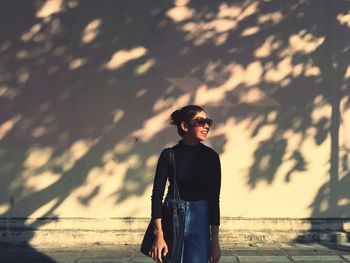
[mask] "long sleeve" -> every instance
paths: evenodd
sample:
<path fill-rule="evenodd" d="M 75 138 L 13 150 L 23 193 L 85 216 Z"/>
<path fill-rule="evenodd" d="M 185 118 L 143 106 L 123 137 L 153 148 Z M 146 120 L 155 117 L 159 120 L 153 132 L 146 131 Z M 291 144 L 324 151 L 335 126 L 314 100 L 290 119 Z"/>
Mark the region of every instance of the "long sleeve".
<path fill-rule="evenodd" d="M 220 158 L 218 154 L 216 152 L 213 164 L 212 174 L 211 181 L 211 186 L 209 200 L 209 221 L 210 225 L 217 226 L 221 225 L 220 224 L 220 200 L 221 178 L 221 169 Z"/>
<path fill-rule="evenodd" d="M 161 218 L 162 214 L 161 213 L 161 207 L 167 178 L 169 169 L 169 163 L 170 159 L 169 156 L 169 152 L 165 149 L 164 148 L 159 157 L 156 169 L 153 185 L 151 200 L 151 205 L 152 209 L 151 216 L 152 219 Z"/>

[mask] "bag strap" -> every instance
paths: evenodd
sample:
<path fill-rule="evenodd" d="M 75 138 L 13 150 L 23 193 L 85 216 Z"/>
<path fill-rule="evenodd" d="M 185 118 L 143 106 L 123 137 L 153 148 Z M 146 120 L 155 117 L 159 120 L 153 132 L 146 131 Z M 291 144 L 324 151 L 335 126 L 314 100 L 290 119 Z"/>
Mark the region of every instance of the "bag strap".
<path fill-rule="evenodd" d="M 175 176 L 176 176 L 176 171 L 175 158 L 174 154 L 173 149 L 169 148 L 170 151 L 169 151 L 171 163 L 173 167 L 173 174 L 174 190 L 174 200 L 180 201 L 180 196 Z"/>

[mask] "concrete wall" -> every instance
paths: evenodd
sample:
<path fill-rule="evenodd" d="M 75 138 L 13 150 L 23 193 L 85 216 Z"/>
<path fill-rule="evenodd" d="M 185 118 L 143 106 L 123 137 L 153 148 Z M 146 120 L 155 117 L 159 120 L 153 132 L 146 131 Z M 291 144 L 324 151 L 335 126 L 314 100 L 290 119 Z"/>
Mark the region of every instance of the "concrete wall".
<path fill-rule="evenodd" d="M 49 222 L 39 218 L 146 218 L 150 216 L 151 195 L 154 172 L 161 149 L 176 144 L 179 138 L 174 127 L 169 125 L 169 117 L 172 111 L 188 104 L 199 104 L 215 122 L 205 143 L 220 153 L 222 167 L 221 216 L 233 218 L 295 218 L 350 218 L 349 181 L 350 126 L 349 7 L 348 1 L 142 1 L 47 0 L 43 1 L 7 1 L 0 5 L 0 174 L 0 218 L 31 218 L 21 221 L 25 227 L 40 228 Z"/>

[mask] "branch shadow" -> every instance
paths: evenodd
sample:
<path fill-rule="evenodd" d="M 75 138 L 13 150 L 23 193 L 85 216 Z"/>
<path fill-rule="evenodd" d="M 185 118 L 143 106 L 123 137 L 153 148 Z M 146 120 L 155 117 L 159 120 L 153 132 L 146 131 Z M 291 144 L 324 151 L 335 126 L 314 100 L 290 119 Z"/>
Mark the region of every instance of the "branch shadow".
<path fill-rule="evenodd" d="M 138 1 L 118 2 L 85 0 L 64 2 L 58 11 L 45 17 L 41 8 L 47 2 L 12 1 L 2 5 L 0 29 L 3 40 L 0 44 L 1 109 L 0 171 L 2 180 L 0 206 L 5 207 L 0 214 L 3 219 L 29 218 L 40 209 L 45 208 L 39 219 L 29 226 L 23 222 L 23 229 L 39 229 L 44 222 L 41 218 L 59 219 L 58 209 L 78 190 L 87 185 L 75 198 L 81 206 L 89 206 L 99 195 L 103 195 L 103 180 L 108 179 L 120 186 L 115 190 L 109 192 L 105 199 L 112 198 L 115 205 L 121 204 L 133 196 L 142 197 L 152 182 L 153 166 L 148 164 L 157 151 L 174 137 L 164 124 L 174 106 L 195 102 L 195 87 L 187 93 L 170 83 L 168 78 L 181 76 L 197 78 L 213 90 L 232 85 L 234 89 L 226 89 L 228 108 L 217 104 L 207 104 L 208 110 L 220 117 L 219 124 L 232 116 L 239 122 L 248 120 L 252 138 L 258 136 L 265 128 L 272 125 L 274 129 L 270 136 L 260 142 L 253 156 L 253 162 L 247 173 L 247 185 L 253 189 L 262 181 L 272 184 L 278 170 L 286 160 L 292 164 L 285 176 L 285 183 L 290 182 L 300 172 L 307 174 L 309 164 L 300 147 L 310 136 L 310 130 L 314 130 L 313 139 L 316 145 L 323 145 L 331 134 L 331 144 L 329 180 L 319 191 L 311 208 L 311 218 L 324 218 L 331 214 L 343 218 L 348 218 L 350 198 L 345 189 L 349 182 L 349 148 L 341 151 L 342 175 L 340 179 L 338 166 L 340 111 L 340 102 L 346 100 L 345 109 L 349 109 L 349 78 L 345 78 L 348 66 L 349 46 L 347 41 L 335 41 L 335 37 L 347 40 L 346 25 L 340 23 L 338 18 L 346 9 L 346 2 L 323 1 L 317 4 L 313 1 L 243 1 L 233 4 L 227 1 L 189 1 L 185 7 L 178 7 L 171 1 Z M 263 100 L 249 103 L 241 97 L 249 90 L 253 90 L 257 87 L 266 94 Z M 220 155 L 229 139 L 224 135 L 217 135 L 211 140 Z M 325 116 L 314 121 L 313 113 L 326 105 L 332 106 L 332 118 Z M 232 69 L 243 70 L 256 69 L 237 84 L 229 84 L 237 77 Z M 300 136 L 299 143 L 288 153 L 289 134 Z M 125 163 L 129 163 L 120 184 L 113 176 Z M 296 37 L 305 50 L 290 47 Z M 260 47 L 271 43 L 271 49 L 267 53 Z M 29 246 L 34 234 L 30 232 L 25 243 Z M 323 202 L 329 202 L 329 208 L 324 211 L 320 207 Z M 50 182 L 39 186 L 48 177 Z M 339 200 L 344 200 L 345 205 L 338 205 Z M 190 93 L 189 99 L 180 99 Z M 317 39 L 324 39 L 320 45 Z"/>

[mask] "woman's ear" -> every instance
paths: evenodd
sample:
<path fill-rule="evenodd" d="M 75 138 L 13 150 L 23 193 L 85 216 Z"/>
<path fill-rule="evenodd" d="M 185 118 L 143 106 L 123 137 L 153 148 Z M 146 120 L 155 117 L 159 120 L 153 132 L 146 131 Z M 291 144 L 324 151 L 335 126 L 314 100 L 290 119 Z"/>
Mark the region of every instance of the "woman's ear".
<path fill-rule="evenodd" d="M 180 124 L 181 127 L 183 131 L 188 132 L 189 129 L 187 123 L 185 121 L 181 121 Z"/>

